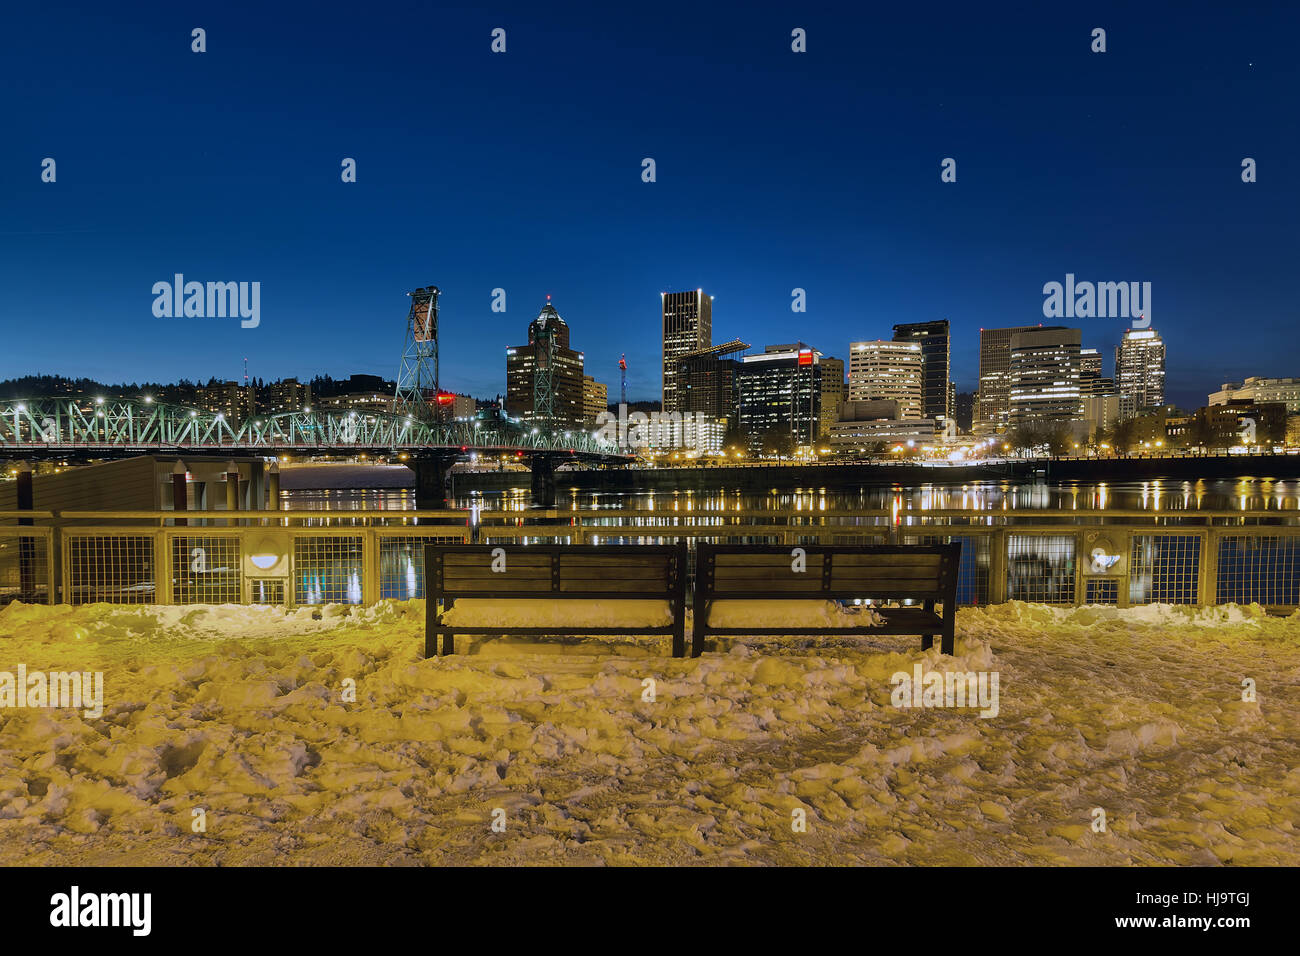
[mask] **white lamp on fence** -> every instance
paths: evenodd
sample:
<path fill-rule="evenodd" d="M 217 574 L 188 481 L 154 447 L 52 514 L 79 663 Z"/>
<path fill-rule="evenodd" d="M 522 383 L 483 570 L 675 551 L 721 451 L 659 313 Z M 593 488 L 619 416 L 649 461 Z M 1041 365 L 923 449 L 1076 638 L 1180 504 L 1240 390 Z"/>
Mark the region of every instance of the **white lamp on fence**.
<path fill-rule="evenodd" d="M 280 577 L 287 577 L 289 573 L 288 544 L 287 536 L 264 534 L 252 539 L 245 551 L 245 574 L 257 578 Z"/>

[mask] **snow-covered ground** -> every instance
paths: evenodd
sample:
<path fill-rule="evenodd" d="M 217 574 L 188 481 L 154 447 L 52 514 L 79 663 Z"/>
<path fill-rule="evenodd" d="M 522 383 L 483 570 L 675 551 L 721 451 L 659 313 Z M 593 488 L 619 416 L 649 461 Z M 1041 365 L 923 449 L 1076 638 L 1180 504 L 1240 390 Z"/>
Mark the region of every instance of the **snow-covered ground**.
<path fill-rule="evenodd" d="M 919 639 L 738 641 L 696 660 L 672 660 L 663 641 L 482 642 L 469 653 L 422 661 L 422 602 L 353 609 L 38 607 L 13 605 L 0 611 L 0 670 L 103 670 L 106 702 L 99 719 L 69 710 L 0 709 L 0 864 L 266 864 L 571 863 L 998 864 L 1300 864 L 1300 618 L 1266 618 L 1255 608 L 1053 609 L 1020 603 L 960 612 L 956 659 L 919 651 Z M 891 674 L 922 668 L 999 673 L 999 713 L 985 720 L 973 709 L 901 709 L 891 705 Z M 205 810 L 206 833 L 191 832 L 196 807 Z M 1256 684 L 1258 701 L 1241 700 L 1246 677 Z M 1106 832 L 1093 831 L 1098 807 L 1106 814 Z M 348 678 L 356 681 L 355 703 L 343 699 Z M 791 827 L 800 809 L 807 818 L 804 833 Z"/>

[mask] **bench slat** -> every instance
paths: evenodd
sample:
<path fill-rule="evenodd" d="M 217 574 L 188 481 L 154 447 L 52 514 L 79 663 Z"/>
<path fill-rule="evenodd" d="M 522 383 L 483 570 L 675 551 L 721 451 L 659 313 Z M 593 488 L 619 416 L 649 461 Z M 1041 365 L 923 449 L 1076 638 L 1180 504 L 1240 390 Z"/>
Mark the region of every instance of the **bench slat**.
<path fill-rule="evenodd" d="M 425 548 L 427 581 L 426 618 L 426 657 L 438 655 L 436 635 L 443 634 L 441 654 L 453 653 L 453 633 L 541 635 L 571 633 L 594 634 L 672 634 L 673 656 L 685 656 L 685 579 L 688 557 L 684 543 L 671 546 L 613 545 L 472 545 L 430 544 Z M 579 600 L 667 600 L 673 609 L 673 622 L 670 626 L 601 628 L 597 627 L 472 627 L 442 626 L 438 607 L 462 598 Z M 493 563 L 500 567 L 501 552 L 505 558 L 505 571 L 493 571 Z"/>

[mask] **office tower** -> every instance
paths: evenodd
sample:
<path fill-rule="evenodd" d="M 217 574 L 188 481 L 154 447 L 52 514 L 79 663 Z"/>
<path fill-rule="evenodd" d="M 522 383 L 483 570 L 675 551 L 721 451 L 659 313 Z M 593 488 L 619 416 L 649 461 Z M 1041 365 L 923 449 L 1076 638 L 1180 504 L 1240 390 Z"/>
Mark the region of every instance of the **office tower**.
<path fill-rule="evenodd" d="M 549 301 L 528 327 L 529 344 L 507 348 L 507 384 L 505 410 L 511 416 L 563 428 L 584 426 L 583 354 L 570 348 L 570 330 Z M 546 408 L 535 408 L 536 399 L 547 400 L 547 392 L 551 403 L 549 417 Z M 548 350 L 552 361 L 549 371 L 546 366 Z"/>
<path fill-rule="evenodd" d="M 1144 409 L 1164 405 L 1165 347 L 1159 333 L 1153 329 L 1130 329 L 1125 332 L 1121 343 L 1116 349 L 1115 385 L 1119 393 L 1131 401 L 1134 413 L 1139 413 Z"/>
<path fill-rule="evenodd" d="M 1009 422 L 1014 427 L 1081 420 L 1082 404 L 1080 392 L 1081 330 L 1054 326 L 1036 328 L 1014 334 L 1010 341 L 1009 400 L 1010 405 Z"/>
<path fill-rule="evenodd" d="M 601 414 L 609 412 L 607 386 L 603 383 L 597 382 L 592 376 L 583 375 L 583 420 L 586 425 L 594 425 Z"/>
<path fill-rule="evenodd" d="M 847 390 L 844 361 L 834 357 L 824 357 L 820 360 L 821 386 L 821 410 L 819 432 L 820 437 L 829 436 L 831 428 L 839 419 L 841 407 L 847 399 Z"/>
<path fill-rule="evenodd" d="M 922 358 L 921 344 L 913 341 L 899 342 L 877 340 L 850 343 L 848 397 L 849 401 L 894 400 L 899 402 L 902 419 L 917 419 L 923 417 Z"/>
<path fill-rule="evenodd" d="M 663 364 L 662 411 L 681 411 L 677 390 L 678 359 L 687 354 L 708 348 L 711 344 L 711 312 L 712 298 L 699 289 L 689 292 L 661 293 L 662 307 Z"/>
<path fill-rule="evenodd" d="M 915 342 L 921 346 L 922 417 L 946 419 L 952 416 L 950 385 L 950 327 L 947 319 L 927 322 L 898 324 L 893 327 L 895 342 Z"/>
<path fill-rule="evenodd" d="M 1092 394 L 1102 377 L 1102 359 L 1100 351 L 1095 348 L 1085 347 L 1080 349 L 1080 384 L 1081 394 Z"/>
<path fill-rule="evenodd" d="M 738 411 L 740 427 L 747 437 L 751 451 L 758 452 L 774 438 L 787 438 L 790 449 L 810 445 L 815 438 L 820 418 L 821 385 L 819 352 L 803 343 L 767 346 L 763 353 L 745 356 L 738 370 L 739 407 Z"/>
<path fill-rule="evenodd" d="M 696 415 L 705 415 L 722 422 L 725 430 L 735 426 L 738 419 L 738 371 L 743 361 L 736 356 L 751 347 L 738 339 L 733 341 L 688 353 L 679 358 L 677 372 L 678 410 Z"/>
<path fill-rule="evenodd" d="M 988 434 L 1007 424 L 1010 407 L 1009 397 L 1010 347 L 1012 336 L 1018 333 L 1030 331 L 1041 326 L 980 329 L 980 376 L 975 408 L 974 430 L 979 434 Z"/>

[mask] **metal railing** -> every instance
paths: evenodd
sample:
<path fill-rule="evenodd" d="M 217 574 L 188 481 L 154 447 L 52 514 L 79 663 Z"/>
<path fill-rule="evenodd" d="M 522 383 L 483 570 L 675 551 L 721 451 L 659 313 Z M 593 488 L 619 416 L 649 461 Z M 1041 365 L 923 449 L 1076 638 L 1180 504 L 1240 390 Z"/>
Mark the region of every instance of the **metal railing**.
<path fill-rule="evenodd" d="M 1062 605 L 1167 603 L 1197 605 L 1252 602 L 1279 609 L 1300 607 L 1300 512 L 1269 510 L 1246 511 L 918 510 L 697 509 L 681 507 L 609 510 L 426 511 L 138 512 L 0 512 L 0 600 L 181 604 L 264 603 L 297 605 L 354 604 L 423 597 L 423 546 L 428 543 L 670 544 L 680 541 L 737 544 L 962 544 L 958 602 L 978 605 L 1016 600 Z M 35 521 L 32 526 L 8 525 L 19 516 Z"/>

